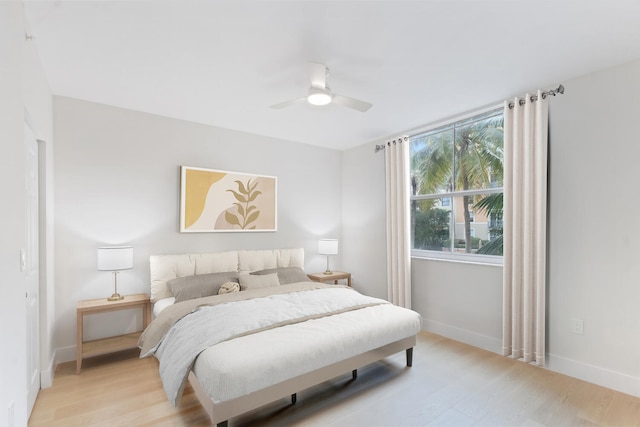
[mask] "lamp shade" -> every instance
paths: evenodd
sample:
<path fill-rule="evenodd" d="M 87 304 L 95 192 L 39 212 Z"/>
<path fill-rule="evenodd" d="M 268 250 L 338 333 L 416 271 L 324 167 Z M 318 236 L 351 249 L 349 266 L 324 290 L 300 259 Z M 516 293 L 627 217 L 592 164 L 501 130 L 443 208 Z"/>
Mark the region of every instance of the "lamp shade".
<path fill-rule="evenodd" d="M 338 239 L 320 239 L 318 243 L 318 253 L 322 255 L 334 255 L 338 254 Z"/>
<path fill-rule="evenodd" d="M 133 246 L 115 246 L 111 247 L 98 247 L 98 270 L 103 271 L 115 271 L 129 269 L 133 267 Z"/>

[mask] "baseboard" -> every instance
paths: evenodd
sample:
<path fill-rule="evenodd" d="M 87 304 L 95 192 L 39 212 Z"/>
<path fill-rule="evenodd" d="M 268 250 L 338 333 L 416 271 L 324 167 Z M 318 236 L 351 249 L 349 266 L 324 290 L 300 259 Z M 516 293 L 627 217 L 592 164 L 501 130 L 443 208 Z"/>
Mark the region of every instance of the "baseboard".
<path fill-rule="evenodd" d="M 478 333 L 427 319 L 423 319 L 423 329 L 430 332 L 458 341 L 499 354 L 502 354 L 502 343 L 501 339 L 496 338 L 484 335 Z"/>
<path fill-rule="evenodd" d="M 546 366 L 549 370 L 605 387 L 624 393 L 638 397 L 640 397 L 640 378 L 631 376 L 603 368 L 555 355 L 551 354 L 546 354 L 547 361 Z"/>
<path fill-rule="evenodd" d="M 55 349 L 55 364 L 58 364 L 76 360 L 76 349 L 77 349 L 76 345 L 69 346 Z"/>
<path fill-rule="evenodd" d="M 55 372 L 55 368 L 56 364 L 55 363 L 56 353 L 54 350 L 54 353 L 50 359 L 46 368 L 41 370 L 40 375 L 40 385 L 41 389 L 45 389 L 51 387 L 52 385 Z"/>

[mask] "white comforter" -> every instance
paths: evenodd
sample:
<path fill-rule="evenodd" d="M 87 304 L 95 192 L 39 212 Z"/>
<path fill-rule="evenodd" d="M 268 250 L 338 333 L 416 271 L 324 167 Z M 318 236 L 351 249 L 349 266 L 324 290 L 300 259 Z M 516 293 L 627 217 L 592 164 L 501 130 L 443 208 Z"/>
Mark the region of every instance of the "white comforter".
<path fill-rule="evenodd" d="M 214 402 L 221 402 L 249 394 L 267 387 L 363 353 L 418 333 L 422 327 L 419 313 L 389 304 L 382 304 L 285 326 L 223 342 L 204 351 L 198 357 L 193 368 L 200 384 Z"/>
<path fill-rule="evenodd" d="M 180 398 L 186 379 L 195 359 L 203 350 L 223 342 L 244 335 L 273 328 L 280 325 L 287 325 L 308 320 L 378 305 L 391 305 L 383 300 L 365 296 L 355 291 L 342 287 L 296 292 L 202 307 L 177 321 L 152 352 L 160 360 L 160 373 L 165 391 L 170 401 L 175 405 Z M 246 348 L 243 353 L 256 357 L 261 357 L 261 350 Z M 341 358 L 349 357 L 340 355 Z"/>

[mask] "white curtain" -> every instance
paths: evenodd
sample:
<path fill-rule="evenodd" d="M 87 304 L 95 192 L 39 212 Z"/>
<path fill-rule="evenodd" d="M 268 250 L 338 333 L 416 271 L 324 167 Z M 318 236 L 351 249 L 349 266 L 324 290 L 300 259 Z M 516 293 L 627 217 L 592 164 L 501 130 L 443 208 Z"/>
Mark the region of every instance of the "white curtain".
<path fill-rule="evenodd" d="M 388 298 L 393 304 L 407 308 L 411 308 L 410 223 L 409 200 L 410 187 L 409 170 L 409 136 L 402 136 L 389 141 L 385 145 L 386 197 L 387 268 Z"/>
<path fill-rule="evenodd" d="M 545 351 L 545 307 L 547 187 L 548 113 L 548 100 L 543 99 L 542 92 L 538 91 L 537 100 L 532 101 L 529 93 L 522 101 L 516 98 L 512 104 L 514 108 L 509 108 L 509 103 L 505 101 L 504 116 L 504 261 L 503 286 L 503 354 L 528 362 L 544 365 Z"/>

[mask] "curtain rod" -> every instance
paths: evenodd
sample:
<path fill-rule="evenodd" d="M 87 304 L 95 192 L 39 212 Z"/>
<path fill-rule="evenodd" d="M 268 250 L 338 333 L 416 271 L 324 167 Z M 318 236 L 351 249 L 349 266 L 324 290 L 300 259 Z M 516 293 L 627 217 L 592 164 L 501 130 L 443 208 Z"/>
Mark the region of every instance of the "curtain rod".
<path fill-rule="evenodd" d="M 555 96 L 558 94 L 564 94 L 565 87 L 561 84 L 558 87 L 558 88 L 545 91 L 541 94 L 543 99 L 550 95 Z M 375 147 L 375 154 L 385 149 L 386 144 L 377 144 Z M 532 103 L 538 100 L 538 95 L 533 95 L 529 98 Z M 526 99 L 519 99 L 519 105 L 523 105 L 526 103 Z M 514 106 L 514 102 L 510 102 L 507 107 L 511 110 Z"/>
<path fill-rule="evenodd" d="M 564 94 L 564 87 L 561 83 L 558 87 L 558 88 L 542 92 L 542 98 L 544 99 L 548 96 L 550 95 L 555 96 L 559 93 L 560 94 Z M 529 98 L 531 102 L 534 102 L 538 100 L 538 96 L 537 95 L 533 95 Z M 518 101 L 521 106 L 525 104 L 526 103 L 526 99 L 521 99 Z M 514 104 L 515 103 L 511 102 L 508 104 L 508 108 L 511 109 L 514 107 Z"/>
<path fill-rule="evenodd" d="M 375 153 L 384 150 L 386 145 L 390 145 L 392 142 L 395 146 L 396 143 L 401 143 L 409 140 L 409 136 L 404 136 L 397 139 L 398 140 L 395 139 L 386 143 L 387 144 L 377 144 L 375 147 Z"/>

